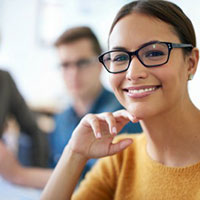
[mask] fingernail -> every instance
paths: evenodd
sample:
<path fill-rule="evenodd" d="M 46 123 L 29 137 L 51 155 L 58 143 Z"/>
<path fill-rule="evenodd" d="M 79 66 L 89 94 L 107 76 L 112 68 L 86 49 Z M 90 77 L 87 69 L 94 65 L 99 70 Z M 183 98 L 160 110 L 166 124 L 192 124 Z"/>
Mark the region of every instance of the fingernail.
<path fill-rule="evenodd" d="M 97 133 L 96 136 L 96 138 L 101 138 L 101 133 Z"/>
<path fill-rule="evenodd" d="M 133 123 L 138 122 L 138 119 L 135 117 L 133 117 L 132 120 Z"/>
<path fill-rule="evenodd" d="M 112 133 L 117 134 L 117 130 L 116 127 L 112 127 Z"/>

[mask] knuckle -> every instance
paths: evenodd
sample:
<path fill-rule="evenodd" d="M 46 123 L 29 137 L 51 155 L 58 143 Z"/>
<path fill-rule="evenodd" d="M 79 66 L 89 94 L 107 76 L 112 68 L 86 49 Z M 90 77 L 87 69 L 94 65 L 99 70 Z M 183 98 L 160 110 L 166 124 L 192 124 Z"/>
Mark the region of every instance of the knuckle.
<path fill-rule="evenodd" d="M 86 114 L 86 118 L 89 123 L 92 124 L 96 124 L 98 121 L 98 119 L 96 115 L 94 114 L 89 113 L 91 114 Z"/>
<path fill-rule="evenodd" d="M 90 122 L 93 123 L 97 123 L 98 121 L 96 117 L 92 117 L 94 118 L 90 118 Z"/>
<path fill-rule="evenodd" d="M 105 117 L 110 118 L 114 117 L 112 116 L 114 115 L 110 112 L 104 112 Z"/>
<path fill-rule="evenodd" d="M 93 117 L 94 119 L 94 115 L 90 113 L 87 114 L 82 118 L 80 122 L 82 123 L 85 122 L 89 122 Z"/>
<path fill-rule="evenodd" d="M 89 113 L 85 115 L 84 118 L 89 119 L 94 118 L 95 115 L 90 113 Z"/>
<path fill-rule="evenodd" d="M 111 113 L 107 113 L 105 117 L 108 121 L 109 120 L 110 123 L 114 123 L 115 121 L 114 115 Z"/>

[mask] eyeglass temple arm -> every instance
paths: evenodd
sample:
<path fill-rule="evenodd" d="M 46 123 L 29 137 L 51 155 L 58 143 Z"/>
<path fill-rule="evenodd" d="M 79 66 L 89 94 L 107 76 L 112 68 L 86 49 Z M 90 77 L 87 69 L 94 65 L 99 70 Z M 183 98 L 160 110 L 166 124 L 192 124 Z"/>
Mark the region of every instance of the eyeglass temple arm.
<path fill-rule="evenodd" d="M 193 48 L 193 45 L 191 44 L 180 44 L 172 43 L 172 47 L 175 48 Z"/>

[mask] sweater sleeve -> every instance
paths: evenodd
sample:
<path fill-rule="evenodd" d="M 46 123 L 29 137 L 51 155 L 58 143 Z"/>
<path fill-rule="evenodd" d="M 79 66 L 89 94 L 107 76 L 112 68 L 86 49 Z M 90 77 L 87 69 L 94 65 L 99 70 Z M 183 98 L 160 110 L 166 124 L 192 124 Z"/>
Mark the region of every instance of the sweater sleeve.
<path fill-rule="evenodd" d="M 109 156 L 111 157 L 106 157 L 99 160 L 92 169 L 86 176 L 84 180 L 81 183 L 79 187 L 75 193 L 72 198 L 72 200 L 86 200 L 90 199 L 99 200 L 107 200 L 114 199 L 115 190 L 117 182 L 117 178 L 119 171 L 119 166 L 116 162 L 118 161 L 114 158 L 116 156 Z"/>

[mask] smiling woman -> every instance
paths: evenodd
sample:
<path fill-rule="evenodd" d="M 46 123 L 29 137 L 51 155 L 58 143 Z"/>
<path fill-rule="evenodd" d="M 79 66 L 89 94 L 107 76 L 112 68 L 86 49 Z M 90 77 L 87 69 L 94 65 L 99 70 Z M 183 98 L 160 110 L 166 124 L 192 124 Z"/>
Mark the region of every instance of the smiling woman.
<path fill-rule="evenodd" d="M 110 75 L 110 81 L 115 94 L 122 105 L 130 111 L 135 116 L 140 119 L 144 118 L 143 114 L 150 116 L 152 121 L 152 115 L 153 113 L 157 114 L 157 111 L 165 109 L 169 111 L 172 104 L 181 105 L 185 108 L 185 101 L 189 99 L 186 89 L 187 81 L 190 74 L 194 74 L 196 69 L 196 53 L 198 53 L 193 46 L 196 46 L 196 41 L 188 31 L 183 34 L 189 33 L 179 38 L 177 35 L 181 35 L 178 30 L 172 27 L 173 25 L 154 18 L 151 16 L 147 18 L 148 12 L 138 13 L 136 8 L 135 12 L 131 13 L 122 19 L 119 18 L 110 35 L 109 47 L 112 51 L 117 52 L 121 49 L 125 49 L 126 52 L 138 49 L 131 54 L 136 54 L 136 56 L 131 56 L 124 71 L 118 71 L 116 75 Z M 142 92 L 141 89 L 145 89 L 150 87 L 155 89 L 150 92 Z M 191 54 L 188 58 L 187 56 L 188 63 L 183 59 L 186 55 L 190 54 L 193 49 L 194 59 Z M 111 56 L 111 65 L 115 66 Z M 146 28 L 151 31 L 146 34 Z M 148 96 L 148 100 L 141 97 Z M 180 40 L 183 38 L 189 38 L 182 41 Z M 184 47 L 183 50 L 176 47 Z M 130 31 L 126 32 L 128 26 Z M 134 35 L 134 37 L 130 37 L 130 35 Z M 119 73 L 125 71 L 127 73 Z M 192 64 L 195 62 L 194 67 Z M 149 95 L 153 93 L 155 95 Z M 136 29 L 135 27 L 140 27 Z"/>
<path fill-rule="evenodd" d="M 200 198 L 200 153 L 199 149 L 200 143 L 200 112 L 191 102 L 188 92 L 188 82 L 196 71 L 199 58 L 199 51 L 196 47 L 195 33 L 191 22 L 180 8 L 171 2 L 160 0 L 139 0 L 128 4 L 121 8 L 113 22 L 109 36 L 109 51 L 102 54 L 99 58 L 109 73 L 109 79 L 116 96 L 125 109 L 113 113 L 89 114 L 84 117 L 73 133 L 72 139 L 66 147 L 60 160 L 53 174 L 42 195 L 42 199 L 65 199 L 82 200 L 91 199 L 100 200 L 105 199 L 125 200 L 138 199 L 142 200 L 165 199 L 169 200 L 178 199 L 185 199 L 196 200 Z M 125 135 L 114 137 L 128 121 L 135 122 L 140 120 L 144 133 L 136 136 Z M 72 195 L 77 181 L 84 166 L 88 159 L 104 157 L 99 161 L 81 184 L 76 193 Z"/>

